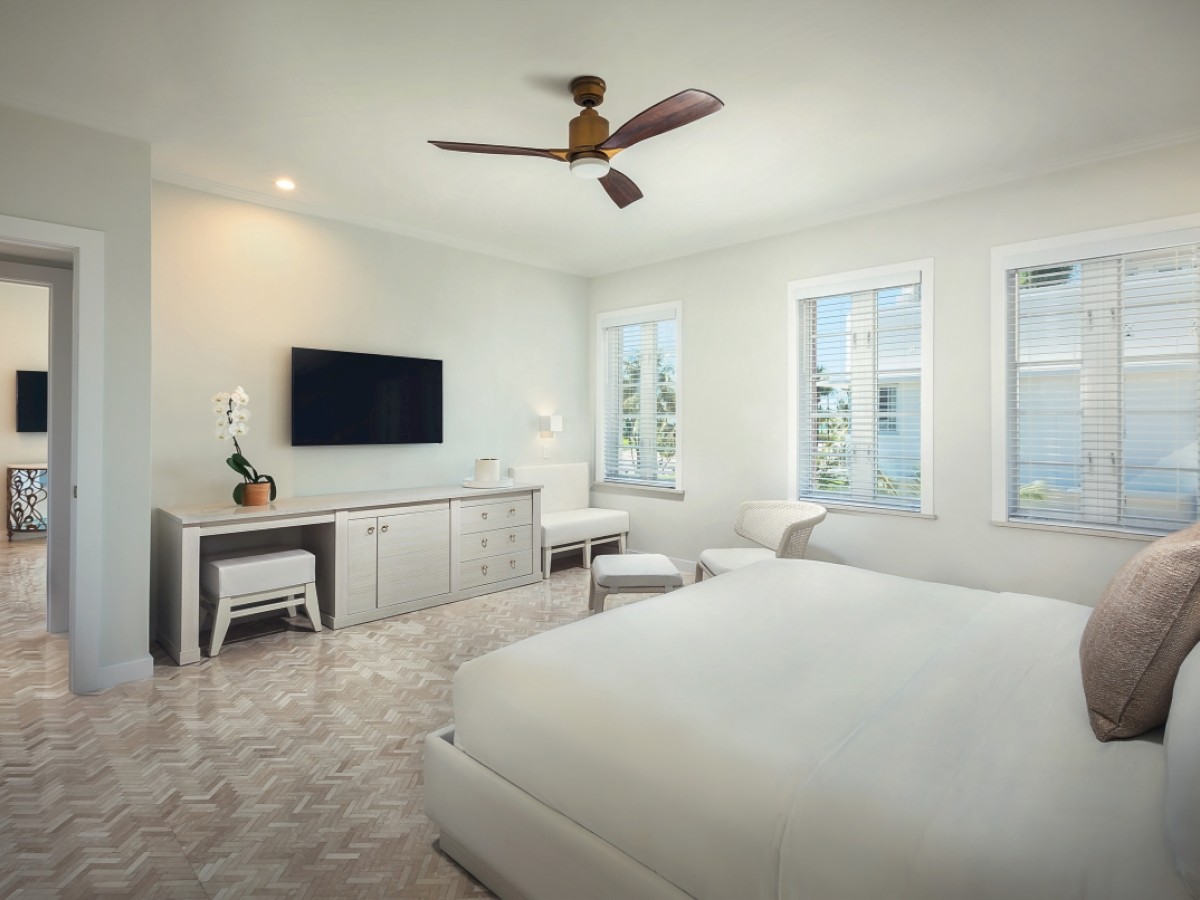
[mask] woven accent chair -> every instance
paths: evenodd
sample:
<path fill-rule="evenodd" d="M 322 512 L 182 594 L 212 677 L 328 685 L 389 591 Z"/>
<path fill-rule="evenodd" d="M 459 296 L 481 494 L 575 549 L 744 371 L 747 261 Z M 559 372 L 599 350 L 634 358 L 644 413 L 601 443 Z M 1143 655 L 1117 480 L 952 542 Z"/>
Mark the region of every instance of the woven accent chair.
<path fill-rule="evenodd" d="M 761 548 L 743 548 L 711 549 L 703 551 L 696 567 L 695 579 L 698 583 L 706 576 L 715 576 L 765 559 L 778 558 L 803 558 L 812 529 L 826 517 L 826 509 L 818 504 L 802 501 L 747 501 L 740 505 L 734 525 L 735 532 L 740 536 L 760 544 Z"/>

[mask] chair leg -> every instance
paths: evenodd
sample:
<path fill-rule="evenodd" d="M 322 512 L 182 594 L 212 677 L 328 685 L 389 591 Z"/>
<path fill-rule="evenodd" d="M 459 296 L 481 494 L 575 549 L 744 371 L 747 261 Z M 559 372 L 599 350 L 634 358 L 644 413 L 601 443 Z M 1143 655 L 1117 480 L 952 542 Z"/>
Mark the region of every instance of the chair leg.
<path fill-rule="evenodd" d="M 227 632 L 231 618 L 231 597 L 220 597 L 217 601 L 210 643 L 210 657 L 216 657 L 219 653 Z"/>
<path fill-rule="evenodd" d="M 591 557 L 592 543 L 591 539 L 584 539 L 583 556 L 583 566 L 586 570 L 591 568 Z"/>
<path fill-rule="evenodd" d="M 589 611 L 592 613 L 598 613 L 603 611 L 606 597 L 610 593 L 609 589 L 598 585 L 592 578 L 589 594 Z"/>
<path fill-rule="evenodd" d="M 315 583 L 305 583 L 303 596 L 304 600 L 304 610 L 312 625 L 314 632 L 320 632 L 322 629 L 318 598 Z"/>
<path fill-rule="evenodd" d="M 552 549 L 549 545 L 543 548 L 543 579 L 549 579 L 551 570 Z"/>
<path fill-rule="evenodd" d="M 703 567 L 700 563 L 697 563 L 695 570 L 695 574 L 694 579 L 695 583 L 699 583 L 703 580 L 705 571 Z"/>
<path fill-rule="evenodd" d="M 627 551 L 627 533 L 620 533 L 618 541 L 619 553 L 624 555 Z"/>

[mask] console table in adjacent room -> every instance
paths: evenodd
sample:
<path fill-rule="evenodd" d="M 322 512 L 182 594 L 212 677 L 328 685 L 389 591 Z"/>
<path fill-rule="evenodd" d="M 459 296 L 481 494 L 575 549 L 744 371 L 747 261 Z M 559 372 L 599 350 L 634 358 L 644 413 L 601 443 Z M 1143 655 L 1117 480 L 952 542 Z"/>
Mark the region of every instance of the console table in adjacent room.
<path fill-rule="evenodd" d="M 322 624 L 334 629 L 540 581 L 540 486 L 518 485 L 478 490 L 454 485 L 283 499 L 264 507 L 214 507 L 159 509 L 156 516 L 157 574 L 156 629 L 158 641 L 181 666 L 201 660 L 199 584 L 201 557 L 252 548 L 302 548 L 314 553 Z"/>
<path fill-rule="evenodd" d="M 7 531 L 10 541 L 17 534 L 44 534 L 48 529 L 48 471 L 46 463 L 27 463 L 23 464 L 9 464 L 7 468 L 6 489 Z"/>

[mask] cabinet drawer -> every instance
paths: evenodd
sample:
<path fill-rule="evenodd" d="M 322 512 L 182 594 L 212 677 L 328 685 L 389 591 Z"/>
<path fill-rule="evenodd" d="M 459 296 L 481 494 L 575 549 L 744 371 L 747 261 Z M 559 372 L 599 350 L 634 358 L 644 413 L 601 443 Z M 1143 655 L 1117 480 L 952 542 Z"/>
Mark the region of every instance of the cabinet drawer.
<path fill-rule="evenodd" d="M 532 533 L 529 525 L 499 529 L 463 535 L 461 539 L 461 559 L 465 561 L 479 559 L 484 557 L 530 549 L 532 544 Z"/>
<path fill-rule="evenodd" d="M 461 507 L 461 533 L 467 534 L 496 529 L 505 529 L 513 526 L 530 524 L 532 520 L 532 500 L 527 496 L 520 496 L 509 500 Z"/>
<path fill-rule="evenodd" d="M 460 564 L 461 587 L 465 589 L 530 574 L 532 570 L 532 552 L 526 551 L 482 558 Z"/>

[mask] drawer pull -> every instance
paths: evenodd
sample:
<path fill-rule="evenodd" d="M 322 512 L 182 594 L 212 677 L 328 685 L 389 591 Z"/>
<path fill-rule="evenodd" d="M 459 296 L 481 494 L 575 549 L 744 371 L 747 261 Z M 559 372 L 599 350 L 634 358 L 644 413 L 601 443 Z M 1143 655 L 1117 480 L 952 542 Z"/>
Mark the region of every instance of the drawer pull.
<path fill-rule="evenodd" d="M 381 526 L 381 532 L 387 533 L 389 529 L 389 525 L 384 524 L 386 525 Z"/>
<path fill-rule="evenodd" d="M 488 566 L 486 565 L 482 565 L 481 568 L 481 574 L 483 575 L 487 575 L 488 571 Z"/>
<path fill-rule="evenodd" d="M 510 560 L 510 568 L 511 568 L 515 569 L 517 564 L 515 560 Z"/>
<path fill-rule="evenodd" d="M 516 512 L 515 508 L 510 508 L 508 512 L 509 517 L 514 516 L 515 516 Z"/>
<path fill-rule="evenodd" d="M 485 549 L 488 545 L 488 539 L 484 537 L 481 541 L 481 547 Z"/>
<path fill-rule="evenodd" d="M 482 512 L 481 517 L 484 521 L 488 519 L 488 512 L 484 511 L 486 512 Z"/>
<path fill-rule="evenodd" d="M 374 526 L 370 526 L 367 530 L 367 535 L 373 535 L 375 532 L 375 528 Z"/>
<path fill-rule="evenodd" d="M 510 543 L 515 543 L 517 540 L 517 536 L 514 534 L 510 534 L 509 537 Z"/>

